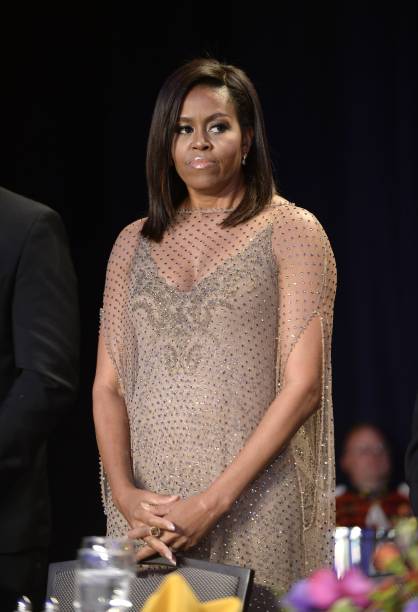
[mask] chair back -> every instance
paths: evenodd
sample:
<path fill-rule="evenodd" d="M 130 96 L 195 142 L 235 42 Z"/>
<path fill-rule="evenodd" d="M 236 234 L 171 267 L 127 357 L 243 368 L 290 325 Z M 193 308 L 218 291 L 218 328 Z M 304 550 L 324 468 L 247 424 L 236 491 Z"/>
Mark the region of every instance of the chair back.
<path fill-rule="evenodd" d="M 243 606 L 242 610 L 247 610 L 248 602 L 254 573 L 251 569 L 235 566 L 214 563 L 207 561 L 185 557 L 177 555 L 177 568 L 168 565 L 165 559 L 158 557 L 145 561 L 149 567 L 139 569 L 131 586 L 130 595 L 134 610 L 140 610 L 150 595 L 154 592 L 169 573 L 176 572 L 186 579 L 197 597 L 202 602 L 236 595 L 242 602 Z M 75 580 L 77 561 L 50 563 L 48 575 L 47 597 L 55 597 L 59 600 L 60 612 L 73 612 L 73 602 L 75 598 Z"/>

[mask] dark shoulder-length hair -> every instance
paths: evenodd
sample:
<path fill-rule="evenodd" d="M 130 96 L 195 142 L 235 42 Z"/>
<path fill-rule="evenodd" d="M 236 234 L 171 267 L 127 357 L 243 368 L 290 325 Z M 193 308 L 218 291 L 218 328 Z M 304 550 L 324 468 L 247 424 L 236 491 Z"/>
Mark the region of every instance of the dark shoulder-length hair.
<path fill-rule="evenodd" d="M 142 234 L 158 242 L 162 239 L 165 231 L 175 219 L 176 211 L 187 195 L 186 186 L 177 173 L 172 161 L 172 143 L 182 103 L 189 91 L 197 85 L 206 84 L 215 88 L 226 87 L 236 110 L 238 120 L 242 129 L 250 127 L 254 130 L 253 142 L 243 168 L 246 187 L 243 199 L 222 222 L 223 227 L 238 225 L 254 216 L 269 204 L 275 191 L 275 187 L 261 104 L 254 86 L 244 71 L 232 65 L 223 64 L 211 57 L 193 60 L 181 66 L 166 79 L 158 95 L 152 119 L 147 146 L 146 169 L 148 186 L 149 206 L 148 217 L 141 230 Z"/>

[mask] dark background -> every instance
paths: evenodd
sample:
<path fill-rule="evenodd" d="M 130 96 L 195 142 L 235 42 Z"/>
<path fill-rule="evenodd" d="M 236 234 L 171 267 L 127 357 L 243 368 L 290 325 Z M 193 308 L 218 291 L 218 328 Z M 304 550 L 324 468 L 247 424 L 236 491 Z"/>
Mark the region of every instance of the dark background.
<path fill-rule="evenodd" d="M 123 9 L 59 4 L 54 8 L 16 3 L 13 14 L 3 11 L 1 19 L 1 84 L 0 185 L 54 207 L 66 223 L 79 282 L 82 323 L 81 389 L 79 402 L 55 433 L 50 444 L 50 469 L 54 523 L 52 559 L 73 558 L 82 535 L 104 532 L 98 485 L 98 462 L 91 415 L 91 389 L 94 373 L 98 325 L 106 262 L 114 239 L 126 224 L 147 213 L 147 200 L 144 167 L 146 140 L 156 94 L 166 76 L 183 61 L 206 53 L 245 69 L 254 82 L 262 101 L 279 187 L 284 196 L 315 213 L 329 235 L 337 259 L 338 276 L 333 353 L 334 398 L 337 454 L 345 431 L 358 420 L 370 420 L 385 429 L 395 449 L 395 479 L 403 480 L 403 454 L 410 435 L 410 418 L 417 386 L 417 151 L 417 3 L 407 0 L 396 3 L 288 1 L 267 9 L 267 3 L 230 3 L 225 6 L 177 2 L 146 9 L 138 4 L 136 14 Z"/>

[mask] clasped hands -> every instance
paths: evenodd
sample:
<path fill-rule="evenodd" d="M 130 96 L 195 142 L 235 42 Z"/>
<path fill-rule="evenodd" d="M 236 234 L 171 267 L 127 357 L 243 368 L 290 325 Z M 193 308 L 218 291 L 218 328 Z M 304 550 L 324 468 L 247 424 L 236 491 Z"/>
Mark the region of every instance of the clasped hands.
<path fill-rule="evenodd" d="M 137 560 L 141 561 L 156 553 L 166 558 L 175 565 L 175 558 L 172 552 L 181 549 L 186 550 L 194 546 L 200 541 L 223 513 L 207 492 L 200 493 L 185 499 L 180 499 L 179 495 L 168 496 L 134 488 L 125 498 L 123 502 L 118 504 L 121 510 L 131 527 L 127 536 L 132 539 L 142 539 L 147 544 L 137 553 Z M 151 535 L 150 531 L 152 527 L 160 529 L 160 536 Z"/>

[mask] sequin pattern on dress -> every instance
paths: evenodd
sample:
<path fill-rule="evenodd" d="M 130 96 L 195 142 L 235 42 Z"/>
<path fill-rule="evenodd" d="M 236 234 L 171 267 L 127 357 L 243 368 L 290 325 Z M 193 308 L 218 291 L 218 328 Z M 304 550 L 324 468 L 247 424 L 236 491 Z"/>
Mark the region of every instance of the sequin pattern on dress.
<path fill-rule="evenodd" d="M 286 591 L 293 582 L 318 567 L 332 563 L 332 536 L 334 525 L 334 465 L 331 381 L 331 342 L 336 273 L 334 257 L 326 233 L 312 213 L 279 197 L 254 218 L 233 228 L 221 228 L 219 224 L 229 212 L 215 209 L 178 211 L 176 222 L 167 230 L 160 244 L 141 237 L 142 219 L 124 228 L 114 245 L 108 264 L 102 314 L 102 332 L 123 393 L 130 423 L 132 464 L 137 485 L 164 494 L 192 495 L 206 488 L 239 452 L 280 390 L 288 358 L 307 327 L 319 320 L 322 336 L 322 396 L 320 408 L 303 424 L 290 443 L 246 490 L 192 554 L 219 562 L 250 566 L 255 570 L 256 587 L 251 605 L 253 610 L 276 610 L 272 589 Z M 103 493 L 109 535 L 125 535 L 128 525 L 113 503 L 109 486 L 103 473 Z"/>

